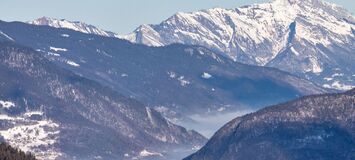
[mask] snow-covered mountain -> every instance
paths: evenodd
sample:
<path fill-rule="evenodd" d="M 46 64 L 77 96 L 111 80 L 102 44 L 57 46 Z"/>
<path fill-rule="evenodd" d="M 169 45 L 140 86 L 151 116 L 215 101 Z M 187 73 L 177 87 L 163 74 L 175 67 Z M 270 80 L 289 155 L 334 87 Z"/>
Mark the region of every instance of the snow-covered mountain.
<path fill-rule="evenodd" d="M 152 46 L 161 46 L 176 43 L 199 45 L 213 49 L 220 52 L 236 61 L 249 64 L 274 67 L 297 75 L 311 80 L 324 87 L 345 90 L 355 87 L 355 68 L 355 19 L 353 15 L 342 7 L 320 0 L 274 0 L 268 3 L 250 5 L 232 9 L 228 9 L 216 8 L 189 13 L 178 13 L 168 19 L 157 25 L 142 25 L 132 33 L 123 37 L 132 42 L 144 44 Z"/>
<path fill-rule="evenodd" d="M 126 97 L 115 91 L 96 82 L 77 75 L 51 62 L 41 54 L 29 48 L 23 47 L 17 44 L 5 42 L 0 42 L 0 142 L 4 141 L 21 150 L 34 153 L 38 159 L 50 160 L 55 159 L 84 159 L 91 160 L 95 159 L 120 160 L 153 158 L 154 159 L 170 159 L 171 150 L 182 149 L 186 152 L 192 152 L 192 149 L 204 144 L 205 138 L 194 131 L 189 131 L 166 120 L 156 111 L 131 98 Z"/>
<path fill-rule="evenodd" d="M 355 89 L 345 93 L 310 96 L 306 97 L 290 102 L 266 108 L 254 113 L 237 118 L 228 123 L 217 132 L 202 149 L 183 160 L 230 160 L 234 159 L 245 160 L 251 159 L 264 160 L 274 159 L 301 160 L 309 159 L 328 160 L 338 159 L 345 160 L 351 160 L 355 158 L 355 99 Z"/>
<path fill-rule="evenodd" d="M 7 41 L 13 40 L 17 43 L 33 48 L 57 65 L 72 71 L 82 76 L 96 81 L 103 85 L 107 86 L 124 95 L 130 97 L 156 109 L 170 119 L 182 125 L 191 129 L 197 129 L 189 127 L 192 119 L 198 127 L 201 123 L 213 128 L 209 133 L 214 132 L 222 123 L 213 125 L 196 117 L 200 115 L 205 118 L 205 114 L 212 115 L 245 112 L 269 105 L 280 103 L 306 95 L 323 93 L 328 91 L 308 81 L 273 68 L 247 65 L 235 62 L 212 51 L 203 47 L 177 44 L 163 47 L 155 47 L 133 44 L 125 40 L 81 33 L 76 31 L 45 26 L 36 26 L 18 22 L 6 22 L 0 21 L 0 31 L 7 35 L 0 37 Z M 206 131 L 199 127 L 199 131 Z"/>
<path fill-rule="evenodd" d="M 115 33 L 108 31 L 103 30 L 92 25 L 87 24 L 82 22 L 76 21 L 74 22 L 63 19 L 58 19 L 46 17 L 42 17 L 32 21 L 28 21 L 27 23 L 34 25 L 40 25 L 49 26 L 57 28 L 65 28 L 70 29 L 81 32 L 89 34 L 94 34 L 109 37 L 113 37 L 118 38 L 119 36 Z"/>
<path fill-rule="evenodd" d="M 0 21 L 0 30 L 17 43 L 34 48 L 49 59 L 59 65 L 87 78 L 94 80 L 112 88 L 128 97 L 131 97 L 149 106 L 157 107 L 161 110 L 171 110 L 179 114 L 186 115 L 200 114 L 220 110 L 226 112 L 244 109 L 253 109 L 290 100 L 305 95 L 323 93 L 327 91 L 308 81 L 273 68 L 253 66 L 237 63 L 210 50 L 200 46 L 172 45 L 158 48 L 135 44 L 119 39 L 80 33 L 72 30 L 49 27 L 41 27 L 15 22 L 8 23 Z"/>

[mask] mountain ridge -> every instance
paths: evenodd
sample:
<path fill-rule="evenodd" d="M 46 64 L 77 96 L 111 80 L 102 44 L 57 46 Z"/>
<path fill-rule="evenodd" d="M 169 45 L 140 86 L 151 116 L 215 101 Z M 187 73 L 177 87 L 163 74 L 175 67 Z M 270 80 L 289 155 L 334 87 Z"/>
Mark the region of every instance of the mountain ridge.
<path fill-rule="evenodd" d="M 147 107 L 140 102 L 124 96 L 117 92 L 96 82 L 77 75 L 52 63 L 41 54 L 29 48 L 10 42 L 2 42 L 0 46 L 0 76 L 0 97 L 1 101 L 0 108 L 1 114 L 0 133 L 5 141 L 26 151 L 34 152 L 39 159 L 54 159 L 59 158 L 70 159 L 74 157 L 85 159 L 94 159 L 99 156 L 109 159 L 127 159 L 137 157 L 143 159 L 158 155 L 147 155 L 142 153 L 159 151 L 159 157 L 163 159 L 168 155 L 167 151 L 173 147 L 191 148 L 203 143 L 205 138 L 196 132 L 187 130 L 170 122 L 164 118 L 156 111 Z"/>
<path fill-rule="evenodd" d="M 306 96 L 296 100 L 265 108 L 253 113 L 240 117 L 235 118 L 220 129 L 203 148 L 194 154 L 184 159 L 185 160 L 206 159 L 204 160 L 233 159 L 257 159 L 261 160 L 272 159 L 290 159 L 294 160 L 309 159 L 352 159 L 355 155 L 353 154 L 354 150 L 353 146 L 355 142 L 354 122 L 355 108 L 355 89 L 342 93 Z"/>
<path fill-rule="evenodd" d="M 31 21 L 30 21 L 25 22 L 29 24 L 36 25 L 49 26 L 57 28 L 65 28 L 70 29 L 84 33 L 90 34 L 94 34 L 103 36 L 110 37 L 119 38 L 119 35 L 113 32 L 103 30 L 92 25 L 87 24 L 79 21 L 70 21 L 63 19 L 58 19 L 46 17 L 42 17 Z"/>
<path fill-rule="evenodd" d="M 306 80 L 301 79 L 288 73 L 267 67 L 258 67 L 236 63 L 208 49 L 202 47 L 177 44 L 164 47 L 153 48 L 142 45 L 136 45 L 124 40 L 86 35 L 68 30 L 64 29 L 57 29 L 49 27 L 39 27 L 23 24 L 25 23 L 11 23 L 5 22 L 0 24 L 0 30 L 11 36 L 19 43 L 34 48 L 59 65 L 85 76 L 89 77 L 121 91 L 126 91 L 129 96 L 134 96 L 149 105 L 156 106 L 163 106 L 167 107 L 172 105 L 180 108 L 182 106 L 189 106 L 186 102 L 194 103 L 193 107 L 197 105 L 196 99 L 202 100 L 204 105 L 209 103 L 220 106 L 230 101 L 228 97 L 232 97 L 236 95 L 238 99 L 243 96 L 252 99 L 253 94 L 240 94 L 235 92 L 239 90 L 243 90 L 243 83 L 253 86 L 245 90 L 251 92 L 259 90 L 255 86 L 264 83 L 271 85 L 277 85 L 269 89 L 282 88 L 290 88 L 294 94 L 291 96 L 315 93 L 321 93 L 327 91 Z M 179 97 L 166 97 L 172 92 L 161 87 L 161 84 L 171 85 L 179 92 Z M 230 83 L 235 85 L 236 89 L 230 89 L 226 88 L 222 81 Z M 150 92 L 144 95 L 157 95 L 151 98 L 140 94 L 141 91 Z M 191 89 L 199 92 L 191 96 Z M 210 74 L 211 77 L 204 78 L 203 74 Z M 265 95 L 271 95 L 270 90 L 265 91 Z M 195 99 L 185 100 L 196 96 L 203 96 Z M 161 96 L 165 97 L 163 101 L 156 98 Z M 176 99 L 184 99 L 184 103 L 177 101 Z M 241 81 L 239 85 L 231 80 Z M 136 81 L 144 77 L 145 81 Z M 225 103 L 219 104 L 215 104 L 216 101 Z M 69 37 L 63 37 L 62 34 L 69 35 Z M 278 78 L 284 76 L 284 81 Z M 196 66 L 191 69 L 187 66 Z M 274 96 L 279 97 L 275 91 Z M 20 33 L 16 30 L 24 30 Z M 214 97 L 214 101 L 211 101 L 211 97 Z M 151 100 L 155 100 L 153 104 Z M 157 83 L 158 80 L 162 82 Z M 183 95 L 190 95 L 187 97 Z M 161 94 L 163 92 L 167 94 Z"/>
<path fill-rule="evenodd" d="M 137 28 L 134 32 L 123 37 L 131 42 L 154 46 L 159 46 L 177 43 L 200 45 L 220 52 L 221 54 L 243 63 L 264 66 L 274 67 L 308 79 L 324 87 L 345 90 L 353 88 L 355 83 L 351 81 L 354 72 L 348 68 L 355 68 L 351 62 L 355 59 L 354 53 L 355 37 L 353 33 L 355 20 L 354 16 L 345 9 L 334 4 L 319 0 L 296 1 L 278 0 L 267 3 L 249 5 L 233 9 L 216 8 L 185 13 L 179 12 L 161 23 L 156 25 L 143 25 Z M 334 75 L 342 74 L 342 76 L 334 76 Z M 291 38 L 288 36 L 294 34 Z"/>
<path fill-rule="evenodd" d="M 225 123 L 228 119 L 224 119 L 216 125 L 207 125 L 207 122 L 195 116 L 217 116 L 226 114 L 252 111 L 268 105 L 284 102 L 301 96 L 328 92 L 328 90 L 318 86 L 311 82 L 275 68 L 247 65 L 236 62 L 204 47 L 177 44 L 161 47 L 150 47 L 145 45 L 135 44 L 125 40 L 83 33 L 68 29 L 55 28 L 48 26 L 36 26 L 18 22 L 0 22 L 0 30 L 8 35 L 18 43 L 33 48 L 52 62 L 61 67 L 113 89 L 126 96 L 137 100 L 157 110 L 174 123 L 192 129 L 191 126 L 203 126 L 207 129 L 198 128 L 197 132 L 201 132 L 206 136 L 210 136 L 220 125 Z"/>

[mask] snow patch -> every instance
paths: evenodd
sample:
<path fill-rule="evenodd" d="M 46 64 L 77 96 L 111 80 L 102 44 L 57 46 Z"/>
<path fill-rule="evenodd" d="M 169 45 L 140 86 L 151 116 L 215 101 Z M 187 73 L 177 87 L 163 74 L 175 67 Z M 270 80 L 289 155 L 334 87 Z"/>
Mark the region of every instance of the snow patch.
<path fill-rule="evenodd" d="M 333 79 L 334 78 L 325 77 L 324 80 L 328 81 L 332 81 Z"/>
<path fill-rule="evenodd" d="M 178 117 L 176 111 L 172 110 L 167 107 L 163 106 L 158 106 L 154 107 L 155 110 L 163 115 L 167 119 L 171 122 L 176 123 L 178 123 L 179 119 L 180 118 L 176 118 Z"/>
<path fill-rule="evenodd" d="M 8 39 L 12 41 L 13 41 L 15 40 L 3 32 L 1 31 L 0 30 L 0 35 L 2 35 L 6 37 Z"/>
<path fill-rule="evenodd" d="M 149 120 L 153 126 L 156 126 L 155 122 L 152 116 L 151 109 L 147 107 L 146 108 L 147 115 Z"/>
<path fill-rule="evenodd" d="M 15 105 L 14 103 L 10 101 L 6 101 L 0 100 L 0 104 L 2 108 L 4 108 L 8 109 L 16 106 Z"/>
<path fill-rule="evenodd" d="M 27 112 L 23 115 L 26 117 L 30 117 L 34 115 L 43 116 L 43 112 L 39 111 L 30 111 L 28 112 Z"/>
<path fill-rule="evenodd" d="M 201 77 L 205 79 L 209 79 L 212 78 L 212 75 L 206 72 L 204 72 Z"/>
<path fill-rule="evenodd" d="M 193 152 L 194 151 L 197 151 L 201 149 L 202 147 L 198 145 L 196 145 L 192 147 Z"/>
<path fill-rule="evenodd" d="M 66 34 L 61 34 L 62 37 L 66 37 L 67 38 L 71 36 L 67 34 Z"/>
<path fill-rule="evenodd" d="M 221 112 L 225 110 L 226 108 L 225 107 L 221 107 L 216 110 L 219 112 Z"/>
<path fill-rule="evenodd" d="M 200 54 L 201 55 L 205 55 L 205 54 L 202 50 L 198 50 Z"/>
<path fill-rule="evenodd" d="M 167 138 L 164 134 L 163 136 L 159 135 L 155 137 L 157 139 L 163 142 L 167 142 Z"/>
<path fill-rule="evenodd" d="M 56 53 L 50 52 L 48 52 L 48 55 L 53 56 L 59 57 L 61 55 Z"/>
<path fill-rule="evenodd" d="M 185 79 L 185 76 L 178 76 L 175 72 L 171 71 L 169 71 L 167 72 L 168 76 L 172 79 L 175 79 L 180 82 L 181 87 L 182 86 L 186 86 L 190 84 L 191 82 Z"/>
<path fill-rule="evenodd" d="M 255 60 L 257 62 L 263 65 L 264 65 L 268 62 L 268 58 L 258 57 L 256 57 Z"/>
<path fill-rule="evenodd" d="M 354 88 L 355 88 L 355 86 L 350 85 L 342 84 L 338 81 L 335 81 L 331 84 L 324 84 L 323 86 L 324 88 L 328 88 L 340 90 L 345 91 L 350 90 Z"/>
<path fill-rule="evenodd" d="M 27 112 L 19 116 L 15 116 L 1 115 L 1 120 L 5 120 L 9 121 L 11 125 L 7 128 L 2 128 L 0 131 L 0 135 L 4 137 L 4 140 L 14 147 L 19 148 L 25 152 L 30 152 L 35 154 L 36 158 L 50 160 L 55 159 L 62 154 L 53 146 L 57 141 L 59 137 L 59 124 L 56 123 L 49 119 L 44 119 L 42 116 L 42 120 L 35 120 L 29 119 L 30 116 L 35 115 L 43 115 L 43 112 L 37 111 L 30 111 L 32 112 Z"/>
<path fill-rule="evenodd" d="M 323 70 L 319 62 L 318 63 L 318 58 L 316 57 L 309 57 L 310 68 L 306 69 L 306 72 L 312 72 L 316 74 L 323 72 Z"/>
<path fill-rule="evenodd" d="M 170 71 L 166 73 L 168 74 L 170 78 L 176 78 L 177 76 L 175 72 Z"/>
<path fill-rule="evenodd" d="M 66 63 L 70 65 L 75 67 L 79 67 L 80 65 L 73 61 L 68 60 Z"/>
<path fill-rule="evenodd" d="M 40 52 L 44 52 L 44 51 L 40 49 L 36 49 L 35 51 Z"/>
<path fill-rule="evenodd" d="M 67 49 L 63 48 L 59 48 L 50 46 L 50 50 L 52 50 L 56 52 L 60 51 L 63 52 L 69 51 Z"/>
<path fill-rule="evenodd" d="M 333 79 L 335 77 L 341 77 L 345 75 L 342 73 L 336 73 L 332 75 Z"/>
<path fill-rule="evenodd" d="M 147 149 L 145 149 L 141 151 L 139 155 L 142 157 L 159 156 L 161 157 L 164 156 L 160 153 L 146 150 Z"/>
<path fill-rule="evenodd" d="M 23 118 L 21 117 L 11 117 L 7 115 L 3 114 L 0 114 L 0 120 L 23 120 Z"/>
<path fill-rule="evenodd" d="M 295 49 L 293 46 L 290 48 L 293 53 L 297 56 L 301 54 L 296 50 Z"/>
<path fill-rule="evenodd" d="M 179 81 L 181 86 L 185 86 L 190 84 L 191 83 L 187 80 L 186 80 L 184 76 L 180 76 L 178 79 L 178 81 Z"/>

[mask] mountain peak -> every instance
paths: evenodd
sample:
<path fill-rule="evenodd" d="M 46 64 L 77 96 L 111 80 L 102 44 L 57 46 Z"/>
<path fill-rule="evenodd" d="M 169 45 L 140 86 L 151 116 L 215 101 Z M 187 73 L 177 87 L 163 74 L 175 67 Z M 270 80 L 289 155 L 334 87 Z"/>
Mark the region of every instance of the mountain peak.
<path fill-rule="evenodd" d="M 47 17 L 44 16 L 35 20 L 26 22 L 29 24 L 36 25 L 48 26 L 58 28 L 72 29 L 73 30 L 89 34 L 101 35 L 102 36 L 109 37 L 113 37 L 118 38 L 119 36 L 115 33 L 103 30 L 99 28 L 92 25 L 87 24 L 79 21 L 69 21 L 65 19 L 59 19 Z"/>
<path fill-rule="evenodd" d="M 298 2 L 298 0 L 273 0 L 272 3 L 281 4 L 294 4 Z"/>
<path fill-rule="evenodd" d="M 49 17 L 44 16 L 42 17 L 41 17 L 33 21 L 34 23 L 34 21 L 39 22 L 49 21 L 52 19 Z"/>
<path fill-rule="evenodd" d="M 286 4 L 292 4 L 307 3 L 324 3 L 324 1 L 320 0 L 274 0 L 270 2 L 275 3 L 276 3 L 283 4 L 281 3 Z"/>
<path fill-rule="evenodd" d="M 56 22 L 56 24 L 63 23 L 80 23 L 78 22 L 71 22 L 64 19 L 58 19 L 44 16 L 42 17 L 41 17 L 32 21 L 28 21 L 27 23 L 35 25 L 53 25 L 53 27 Z"/>
<path fill-rule="evenodd" d="M 277 6 L 283 6 L 283 7 L 291 5 L 292 6 L 297 6 L 302 10 L 309 8 L 314 8 L 318 10 L 318 13 L 320 9 L 321 10 L 325 12 L 328 12 L 336 16 L 337 15 L 342 15 L 346 14 L 348 16 L 350 13 L 342 6 L 322 0 L 274 0 L 270 2 L 270 3 Z M 338 13 L 336 15 L 336 12 L 340 12 Z M 289 8 L 284 8 L 287 9 Z"/>
<path fill-rule="evenodd" d="M 215 8 L 186 13 L 178 13 L 159 24 L 141 28 L 128 36 L 123 38 L 135 43 L 139 43 L 154 46 L 159 46 L 177 43 L 182 43 L 190 45 L 198 45 L 219 51 L 234 60 L 243 63 L 255 65 L 274 67 L 297 75 L 307 79 L 314 79 L 317 84 L 330 88 L 342 89 L 348 89 L 355 85 L 354 82 L 345 79 L 352 79 L 352 71 L 348 71 L 352 66 L 344 67 L 340 64 L 347 62 L 350 66 L 354 58 L 353 54 L 355 37 L 354 35 L 355 19 L 353 15 L 341 6 L 320 0 L 272 0 L 271 2 L 244 6 L 232 9 Z M 350 58 L 343 59 L 343 57 L 336 56 L 340 50 Z M 342 72 L 343 77 L 329 78 L 339 74 L 338 72 Z M 335 70 L 331 68 L 340 68 Z"/>

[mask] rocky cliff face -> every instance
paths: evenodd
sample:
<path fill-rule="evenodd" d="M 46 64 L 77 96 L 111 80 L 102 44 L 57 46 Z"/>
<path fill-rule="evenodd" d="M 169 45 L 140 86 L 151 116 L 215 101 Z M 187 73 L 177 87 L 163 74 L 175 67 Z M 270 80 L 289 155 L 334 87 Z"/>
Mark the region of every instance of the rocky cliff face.
<path fill-rule="evenodd" d="M 266 108 L 259 111 L 233 120 L 220 129 L 204 147 L 199 151 L 184 160 L 200 160 L 245 159 L 257 159 L 261 160 L 274 159 L 287 159 L 291 160 L 314 159 L 344 159 L 349 160 L 355 157 L 354 151 L 355 139 L 355 89 L 348 92 L 340 94 L 332 94 L 311 96 L 302 98 L 298 100 Z"/>
<path fill-rule="evenodd" d="M 227 9 L 217 8 L 188 13 L 178 13 L 168 19 L 157 25 L 142 25 L 132 33 L 123 37 L 131 42 L 155 46 L 162 46 L 174 43 L 200 45 L 218 51 L 222 54 L 236 61 L 249 64 L 274 67 L 292 73 L 310 80 L 324 87 L 345 90 L 352 89 L 355 85 L 352 79 L 354 79 L 355 39 L 354 33 L 355 25 L 355 20 L 354 16 L 343 8 L 334 4 L 328 3 L 321 0 L 274 0 L 268 3 L 245 6 L 233 9 Z"/>

